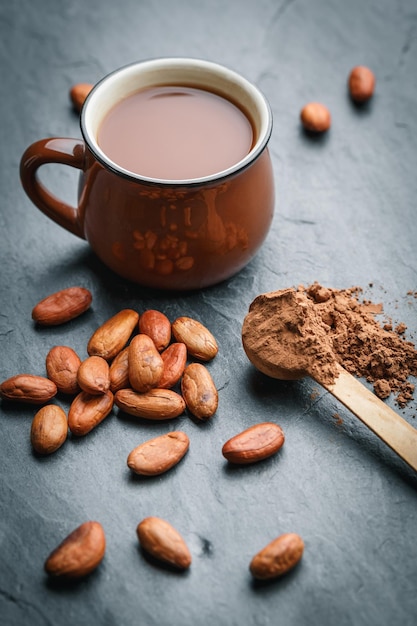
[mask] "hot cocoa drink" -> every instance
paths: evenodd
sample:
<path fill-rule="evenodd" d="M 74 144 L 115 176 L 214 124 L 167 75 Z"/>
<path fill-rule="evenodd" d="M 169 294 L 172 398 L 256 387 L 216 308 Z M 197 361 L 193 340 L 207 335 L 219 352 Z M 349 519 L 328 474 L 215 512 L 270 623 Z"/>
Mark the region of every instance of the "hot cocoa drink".
<path fill-rule="evenodd" d="M 165 85 L 142 89 L 126 97 L 116 104 L 103 119 L 98 132 L 98 144 L 106 155 L 119 166 L 136 174 L 156 179 L 182 180 L 204 177 L 220 172 L 236 164 L 250 152 L 254 140 L 252 126 L 247 116 L 232 102 L 214 93 L 199 88 L 170 85 Z"/>

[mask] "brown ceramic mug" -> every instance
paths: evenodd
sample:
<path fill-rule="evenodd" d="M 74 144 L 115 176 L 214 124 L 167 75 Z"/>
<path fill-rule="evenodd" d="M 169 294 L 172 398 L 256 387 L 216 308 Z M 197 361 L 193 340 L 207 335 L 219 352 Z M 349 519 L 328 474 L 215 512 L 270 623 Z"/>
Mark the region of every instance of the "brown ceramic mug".
<path fill-rule="evenodd" d="M 146 286 L 167 289 L 193 289 L 212 285 L 230 277 L 244 267 L 253 257 L 265 239 L 271 224 L 274 207 L 274 183 L 270 155 L 267 147 L 272 129 L 272 114 L 266 99 L 256 87 L 237 73 L 212 62 L 186 58 L 165 58 L 136 63 L 115 71 L 96 84 L 87 98 L 81 113 L 81 130 L 83 139 L 51 138 L 41 140 L 28 147 L 21 160 L 21 180 L 26 193 L 40 210 L 62 227 L 87 241 L 104 264 L 123 277 Z M 188 85 L 214 93 L 236 104 L 249 119 L 253 130 L 252 148 L 241 160 L 224 170 L 197 178 L 174 180 L 152 178 L 128 171 L 110 159 L 100 147 L 97 140 L 98 130 L 103 119 L 112 107 L 133 92 L 156 85 Z M 73 207 L 54 196 L 39 180 L 38 169 L 45 163 L 65 164 L 80 170 L 78 207 Z"/>

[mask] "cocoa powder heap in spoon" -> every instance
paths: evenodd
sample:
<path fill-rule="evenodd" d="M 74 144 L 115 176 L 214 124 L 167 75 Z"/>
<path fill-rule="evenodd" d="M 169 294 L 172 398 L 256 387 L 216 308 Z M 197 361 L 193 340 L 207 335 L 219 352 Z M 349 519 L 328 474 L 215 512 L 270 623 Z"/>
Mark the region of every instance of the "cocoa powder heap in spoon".
<path fill-rule="evenodd" d="M 373 383 L 375 394 L 382 398 L 388 397 L 392 392 L 396 393 L 396 402 L 403 407 L 413 397 L 414 385 L 408 381 L 409 376 L 417 376 L 417 351 L 412 343 L 404 339 L 404 328 L 400 325 L 395 332 L 388 326 L 380 326 L 374 315 L 382 312 L 382 306 L 359 301 L 360 287 L 342 290 L 330 289 L 315 283 L 306 288 L 288 289 L 259 295 L 252 303 L 242 329 L 243 344 L 250 359 L 265 374 L 270 375 L 273 367 L 275 378 L 290 379 L 310 375 L 321 384 L 331 384 L 338 375 L 338 364 L 351 373 Z M 268 372 L 268 362 L 272 368 Z"/>

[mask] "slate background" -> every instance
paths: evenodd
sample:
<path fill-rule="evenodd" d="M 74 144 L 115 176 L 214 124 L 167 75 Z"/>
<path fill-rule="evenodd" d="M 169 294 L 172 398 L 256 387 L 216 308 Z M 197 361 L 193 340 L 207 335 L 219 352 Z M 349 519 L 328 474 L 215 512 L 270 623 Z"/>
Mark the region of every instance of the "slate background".
<path fill-rule="evenodd" d="M 417 7 L 414 0 L 228 0 L 160 1 L 111 0 L 13 0 L 0 6 L 1 101 L 0 225 L 1 239 L 0 379 L 25 371 L 44 374 L 44 359 L 52 344 L 68 344 L 86 357 L 85 345 L 94 329 L 121 308 L 160 308 L 172 319 L 184 314 L 196 317 L 215 332 L 221 352 L 209 366 L 220 393 L 219 411 L 208 424 L 197 424 L 187 416 L 162 424 L 139 423 L 114 413 L 89 436 L 68 442 L 53 456 L 41 459 L 32 453 L 29 438 L 33 407 L 2 405 L 0 419 L 0 623 L 6 625 L 218 625 L 412 625 L 417 621 L 416 475 L 332 397 L 312 381 L 274 382 L 255 372 L 244 355 L 240 339 L 241 324 L 250 302 L 258 293 L 316 281 L 337 289 L 359 284 L 373 301 L 384 303 L 385 315 L 407 324 L 407 339 L 415 337 L 417 300 L 406 293 L 416 290 L 417 100 Z M 99 263 L 85 244 L 44 217 L 25 196 L 18 178 L 19 158 L 29 143 L 46 136 L 80 137 L 77 115 L 71 109 L 67 91 L 76 82 L 94 82 L 110 71 L 140 58 L 177 55 L 202 57 L 228 65 L 256 83 L 269 98 L 275 119 L 271 147 L 277 190 L 276 212 L 271 232 L 256 259 L 235 278 L 202 292 L 183 294 L 157 293 L 119 280 Z M 87 519 L 99 519 L 106 530 L 108 549 L 101 567 L 87 579 L 68 588 L 49 584 L 42 570 L 45 557 L 71 530 Z M 194 556 L 189 573 L 177 574 L 147 563 L 137 546 L 135 526 L 145 515 L 163 516 L 182 532 Z M 133 479 L 126 466 L 127 453 L 141 441 L 179 427 L 192 439 L 189 454 L 170 473 L 151 480 Z M 254 467 L 228 468 L 220 448 L 229 437 L 256 422 L 274 420 L 284 428 L 287 443 L 275 457 Z M 304 559 L 292 573 L 273 584 L 255 585 L 247 569 L 252 556 L 274 537 L 284 531 L 300 532 L 306 543 Z M 39 330 L 31 321 L 31 309 L 42 296 L 77 283 L 90 288 L 95 298 L 90 312 L 62 327 Z M 359 109 L 350 102 L 346 90 L 347 74 L 356 63 L 371 66 L 377 77 L 376 95 L 369 106 Z M 302 106 L 315 99 L 330 107 L 334 122 L 329 134 L 314 140 L 301 132 L 298 115 Z M 64 198 L 74 203 L 77 174 L 62 166 L 47 167 L 42 176 Z M 415 426 L 416 401 L 400 413 Z"/>

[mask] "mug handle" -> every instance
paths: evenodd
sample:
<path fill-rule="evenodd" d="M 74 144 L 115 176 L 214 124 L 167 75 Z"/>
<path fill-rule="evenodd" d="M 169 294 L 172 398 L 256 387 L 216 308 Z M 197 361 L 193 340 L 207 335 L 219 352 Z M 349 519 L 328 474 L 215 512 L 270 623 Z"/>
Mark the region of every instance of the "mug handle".
<path fill-rule="evenodd" d="M 40 140 L 30 145 L 23 154 L 20 165 L 20 177 L 25 192 L 32 201 L 45 215 L 70 232 L 79 237 L 85 239 L 82 225 L 78 208 L 73 207 L 59 199 L 46 188 L 40 181 L 37 172 L 40 166 L 51 163 L 65 164 L 83 171 L 85 160 L 85 145 L 81 140 L 66 138 L 49 138 Z"/>

